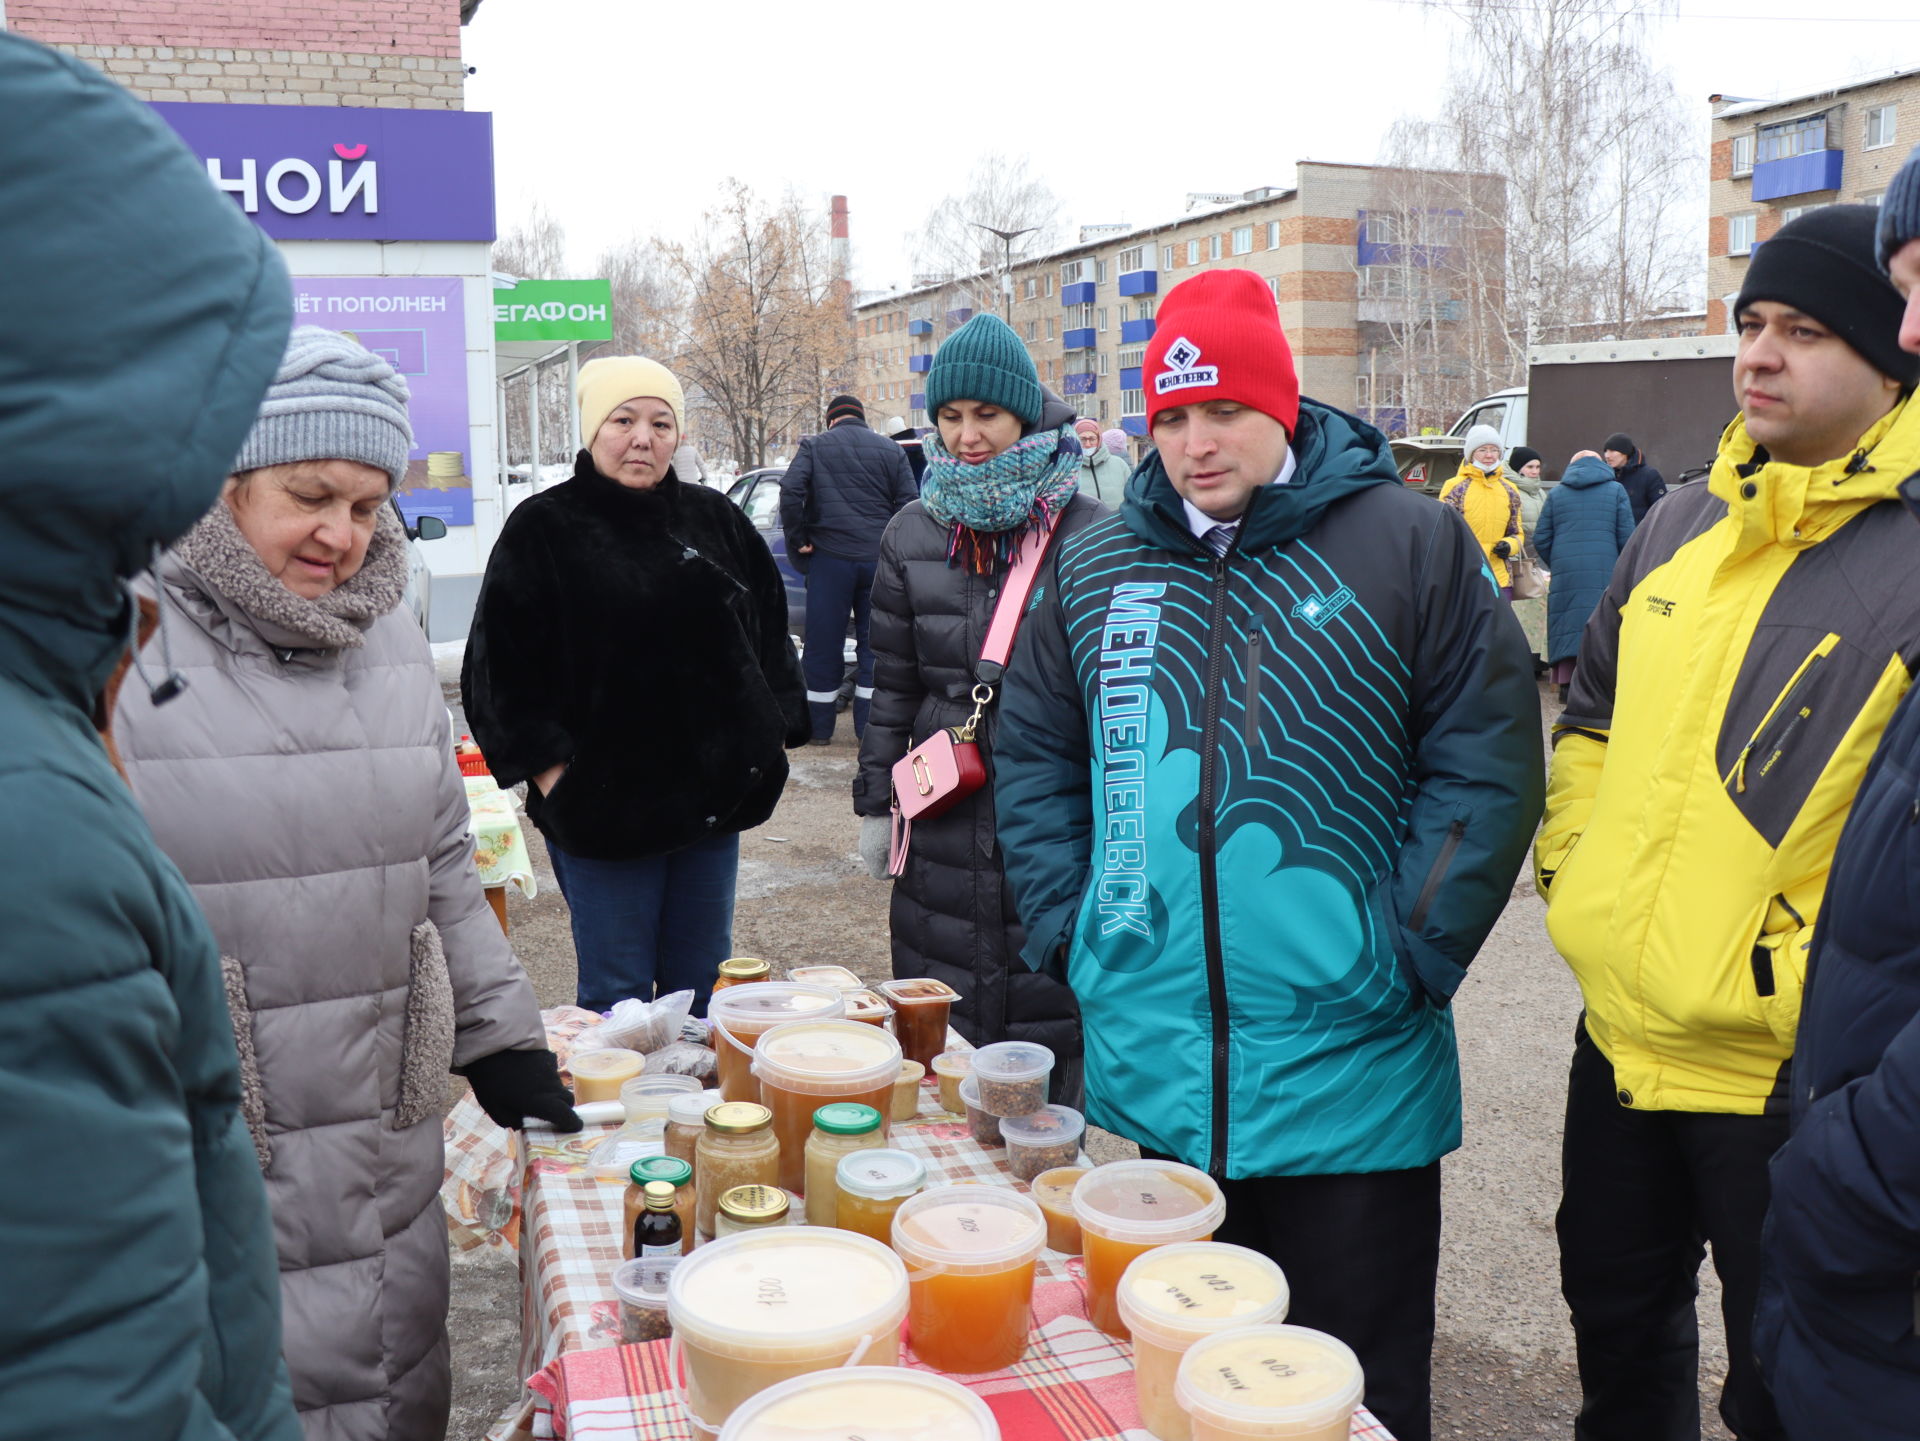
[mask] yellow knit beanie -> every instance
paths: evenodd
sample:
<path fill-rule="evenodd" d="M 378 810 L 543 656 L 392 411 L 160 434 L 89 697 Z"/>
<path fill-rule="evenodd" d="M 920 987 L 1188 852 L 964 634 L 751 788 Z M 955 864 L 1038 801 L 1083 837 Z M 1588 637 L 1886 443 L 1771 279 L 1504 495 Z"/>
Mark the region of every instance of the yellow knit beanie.
<path fill-rule="evenodd" d="M 595 436 L 610 413 L 622 403 L 636 398 L 653 397 L 665 401 L 672 410 L 678 430 L 685 436 L 684 394 L 679 380 L 665 367 L 654 360 L 635 356 L 617 356 L 592 359 L 579 369 L 576 386 L 583 446 L 591 447 Z"/>

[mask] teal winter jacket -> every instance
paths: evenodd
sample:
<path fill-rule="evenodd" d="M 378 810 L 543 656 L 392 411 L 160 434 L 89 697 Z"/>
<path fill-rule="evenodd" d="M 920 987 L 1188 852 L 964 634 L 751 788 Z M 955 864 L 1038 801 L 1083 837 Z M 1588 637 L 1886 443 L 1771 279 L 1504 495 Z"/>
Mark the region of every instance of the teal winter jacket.
<path fill-rule="evenodd" d="M 1229 553 L 1218 558 L 1189 532 L 1180 498 L 1155 454 L 1131 475 L 1122 511 L 1059 543 L 1020 634 L 1003 693 L 996 778 L 999 837 L 1036 968 L 1064 965 L 1084 1018 L 1089 1120 L 1224 1177 L 1357 1173 L 1426 1166 L 1460 1142 L 1458 1060 L 1448 1002 L 1507 899 L 1542 805 L 1542 744 L 1528 647 L 1459 515 L 1404 488 L 1380 432 L 1334 409 L 1305 400 L 1293 439 L 1295 474 L 1254 494 Z"/>
<path fill-rule="evenodd" d="M 183 879 L 162 854 L 93 724 L 96 700 L 127 647 L 131 604 L 121 584 L 212 505 L 278 364 L 292 316 L 288 278 L 277 254 L 156 116 L 86 65 L 0 32 L 0 258 L 0 811 L 9 827 L 0 915 L 0 1438 L 118 1441 L 297 1441 L 299 1433 L 280 1356 L 280 1295 L 270 1220 L 255 1151 L 242 1121 L 236 1043 L 213 938 Z"/>

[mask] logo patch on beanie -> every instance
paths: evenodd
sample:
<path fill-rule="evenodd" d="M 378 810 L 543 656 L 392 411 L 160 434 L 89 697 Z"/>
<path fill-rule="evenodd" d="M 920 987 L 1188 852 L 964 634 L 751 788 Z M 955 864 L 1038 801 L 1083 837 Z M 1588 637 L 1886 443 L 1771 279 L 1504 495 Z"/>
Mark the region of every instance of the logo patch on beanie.
<path fill-rule="evenodd" d="M 1165 370 L 1155 378 L 1156 394 L 1165 394 L 1178 388 L 1209 387 L 1218 385 L 1218 368 L 1213 366 L 1196 366 L 1202 351 L 1189 339 L 1181 335 L 1170 345 L 1163 358 Z"/>

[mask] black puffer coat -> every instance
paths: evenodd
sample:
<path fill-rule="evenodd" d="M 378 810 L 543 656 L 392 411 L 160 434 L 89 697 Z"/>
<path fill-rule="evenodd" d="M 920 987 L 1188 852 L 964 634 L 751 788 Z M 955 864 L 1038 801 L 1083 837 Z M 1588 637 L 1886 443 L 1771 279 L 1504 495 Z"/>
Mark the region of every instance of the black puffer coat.
<path fill-rule="evenodd" d="M 786 748 L 803 744 L 811 732 L 797 658 L 788 634 L 785 592 L 766 544 L 739 508 L 716 491 L 668 477 L 652 490 L 631 490 L 601 476 L 583 449 L 571 479 L 524 501 L 510 515 L 489 559 L 465 653 L 461 689 L 471 729 L 500 785 L 510 786 L 563 762 L 568 767 L 546 796 L 530 785 L 527 813 L 545 836 L 571 856 L 606 860 L 640 859 L 758 826 L 772 813 L 787 778 Z"/>
<path fill-rule="evenodd" d="M 1065 1060 L 1082 1054 L 1077 1007 L 1064 984 L 1029 969 L 1018 956 L 1025 939 L 1005 878 L 997 840 L 991 781 L 996 712 L 990 709 L 980 739 L 990 778 L 987 786 L 943 816 L 914 826 L 906 872 L 896 883 L 891 908 L 892 963 L 896 978 L 929 977 L 946 982 L 964 997 L 952 1015 L 956 1028 L 975 1045 L 1006 1039 L 1039 1041 Z M 890 770 L 915 740 L 968 719 L 974 674 L 1002 577 L 977 575 L 946 563 L 949 533 L 917 500 L 898 514 L 883 540 L 872 596 L 871 641 L 875 656 L 875 692 L 854 787 L 855 810 L 864 817 L 890 813 Z M 1063 512 L 1054 544 L 1108 513 L 1099 502 L 1081 494 Z"/>
<path fill-rule="evenodd" d="M 891 518 L 919 493 L 914 474 L 903 447 L 854 419 L 843 419 L 825 431 L 802 440 L 794 459 L 782 477 L 780 512 L 789 558 L 804 571 L 807 558 L 797 554 L 803 544 L 844 560 L 872 561 Z"/>

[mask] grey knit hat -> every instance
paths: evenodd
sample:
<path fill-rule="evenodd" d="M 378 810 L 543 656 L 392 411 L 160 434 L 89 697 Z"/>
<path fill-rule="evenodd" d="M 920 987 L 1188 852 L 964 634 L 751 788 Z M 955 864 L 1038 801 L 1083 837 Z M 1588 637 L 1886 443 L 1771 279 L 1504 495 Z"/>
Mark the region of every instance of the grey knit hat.
<path fill-rule="evenodd" d="M 1876 248 L 1878 262 L 1883 272 L 1889 269 L 1893 255 L 1911 241 L 1920 238 L 1920 146 L 1916 146 L 1884 194 L 1879 211 Z"/>
<path fill-rule="evenodd" d="M 388 472 L 396 489 L 405 475 L 413 437 L 407 414 L 409 390 L 405 380 L 386 362 L 343 334 L 305 325 L 292 331 L 284 357 L 254 424 L 231 470 L 237 473 L 265 466 L 303 461 L 340 459 L 360 462 Z"/>

